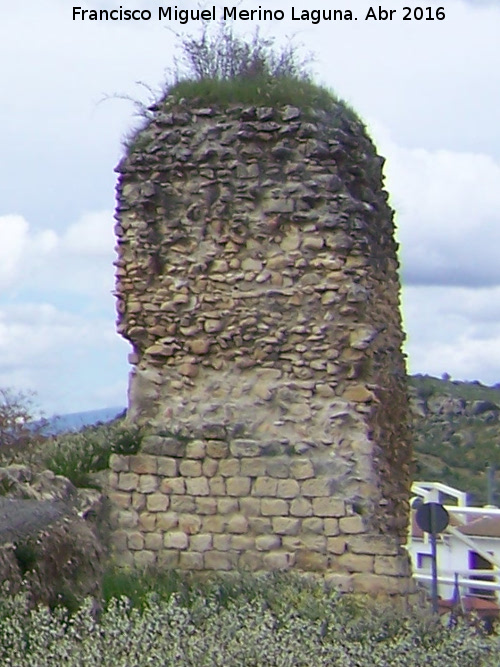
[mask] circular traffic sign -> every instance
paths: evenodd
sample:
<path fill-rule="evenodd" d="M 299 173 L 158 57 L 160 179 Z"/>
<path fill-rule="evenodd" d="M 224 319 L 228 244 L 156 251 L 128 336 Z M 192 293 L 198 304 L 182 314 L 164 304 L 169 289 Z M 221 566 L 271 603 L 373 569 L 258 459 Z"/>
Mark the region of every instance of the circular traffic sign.
<path fill-rule="evenodd" d="M 438 533 L 443 531 L 449 525 L 449 514 L 442 504 L 434 502 L 429 502 L 421 505 L 418 509 L 416 515 L 416 520 L 419 527 L 426 532 L 431 533 Z"/>

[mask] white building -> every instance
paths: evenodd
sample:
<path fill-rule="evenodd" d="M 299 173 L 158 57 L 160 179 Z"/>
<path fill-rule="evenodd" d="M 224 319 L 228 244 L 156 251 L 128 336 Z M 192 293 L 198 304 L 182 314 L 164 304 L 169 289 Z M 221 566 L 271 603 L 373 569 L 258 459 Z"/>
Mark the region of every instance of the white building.
<path fill-rule="evenodd" d="M 412 504 L 412 517 L 407 547 L 411 558 L 414 578 L 430 588 L 431 580 L 431 544 L 429 536 L 416 523 L 416 507 L 423 502 L 436 502 L 444 505 L 450 516 L 449 526 L 437 537 L 436 552 L 437 558 L 438 594 L 442 601 L 449 601 L 456 600 L 458 588 L 463 607 L 499 611 L 500 571 L 500 509 L 491 507 L 475 507 L 467 505 L 467 494 L 440 483 L 416 482 L 412 487 L 414 498 Z M 441 607 L 447 607 L 446 603 L 442 602 Z"/>

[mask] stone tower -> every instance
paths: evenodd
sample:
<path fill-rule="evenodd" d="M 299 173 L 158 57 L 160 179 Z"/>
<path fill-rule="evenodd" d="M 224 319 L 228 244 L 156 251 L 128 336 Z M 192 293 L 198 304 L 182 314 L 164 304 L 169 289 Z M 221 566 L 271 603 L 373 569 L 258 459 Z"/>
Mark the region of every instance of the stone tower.
<path fill-rule="evenodd" d="M 360 123 L 340 105 L 332 112 L 262 107 L 198 108 L 183 104 L 168 108 L 160 104 L 151 122 L 136 136 L 119 167 L 116 214 L 118 331 L 132 343 L 128 418 L 147 425 L 150 432 L 138 456 L 112 458 L 112 498 L 116 504 L 115 549 L 124 563 L 206 570 L 242 568 L 259 569 L 288 568 L 320 572 L 346 589 L 405 593 L 409 586 L 407 558 L 402 546 L 407 526 L 411 453 L 407 423 L 408 413 L 393 215 L 382 184 L 382 161 Z"/>

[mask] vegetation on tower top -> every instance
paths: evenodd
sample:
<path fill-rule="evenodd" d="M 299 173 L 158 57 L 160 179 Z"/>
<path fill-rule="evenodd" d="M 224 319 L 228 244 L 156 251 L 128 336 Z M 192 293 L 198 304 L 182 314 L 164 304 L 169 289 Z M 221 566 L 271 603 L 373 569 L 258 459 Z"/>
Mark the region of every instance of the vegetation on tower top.
<path fill-rule="evenodd" d="M 359 124 L 360 120 L 356 113 L 330 90 L 315 83 L 309 69 L 311 56 L 301 58 L 295 46 L 290 43 L 280 48 L 276 46 L 274 38 L 263 38 L 257 30 L 249 40 L 234 33 L 230 25 L 221 23 L 212 31 L 205 23 L 199 35 L 184 37 L 178 35 L 180 56 L 176 60 L 170 79 L 164 87 L 160 99 L 152 108 L 167 108 L 183 102 L 191 104 L 225 106 L 236 104 L 279 107 L 290 104 L 304 109 L 323 110 L 334 116 L 340 116 Z"/>

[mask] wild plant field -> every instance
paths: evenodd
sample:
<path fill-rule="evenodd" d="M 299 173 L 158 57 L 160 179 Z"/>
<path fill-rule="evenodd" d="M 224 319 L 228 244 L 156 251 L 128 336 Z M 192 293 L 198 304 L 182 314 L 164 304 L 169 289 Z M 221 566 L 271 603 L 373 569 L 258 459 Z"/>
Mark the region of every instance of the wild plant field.
<path fill-rule="evenodd" d="M 243 575 L 203 582 L 162 575 L 137 576 L 109 573 L 105 585 L 105 598 L 100 609 L 92 601 L 70 614 L 62 607 L 51 610 L 41 607 L 30 609 L 25 596 L 2 599 L 0 615 L 0 665 L 42 667 L 63 664 L 69 667 L 215 666 L 226 667 L 332 667 L 384 666 L 389 667 L 498 666 L 500 659 L 499 640 L 461 622 L 452 629 L 444 626 L 425 611 L 404 611 L 389 604 L 325 591 L 322 586 L 287 575 L 271 574 L 260 576 Z"/>

